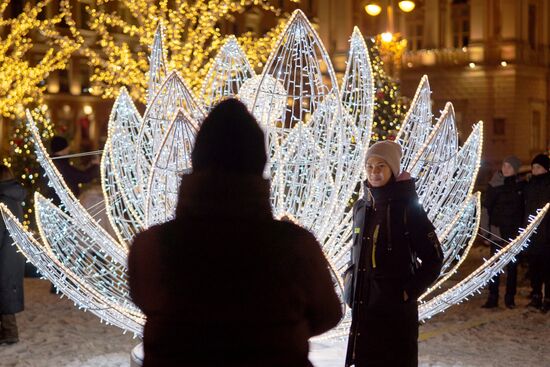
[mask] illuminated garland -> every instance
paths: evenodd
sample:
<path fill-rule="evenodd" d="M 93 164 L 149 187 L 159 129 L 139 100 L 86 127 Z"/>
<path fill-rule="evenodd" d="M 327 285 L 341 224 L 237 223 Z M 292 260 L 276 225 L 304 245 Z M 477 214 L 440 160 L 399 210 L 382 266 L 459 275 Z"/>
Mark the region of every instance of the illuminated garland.
<path fill-rule="evenodd" d="M 5 37 L 0 37 L 0 116 L 12 119 L 24 116 L 24 107 L 30 105 L 41 106 L 43 102 L 43 94 L 45 90 L 45 81 L 51 72 L 65 68 L 72 54 L 80 47 L 79 43 L 72 38 L 60 35 L 55 31 L 55 27 L 61 22 L 63 16 L 59 14 L 49 19 L 39 20 L 50 0 L 39 1 L 36 5 L 26 1 L 22 12 L 14 18 L 8 18 L 4 14 L 11 1 L 7 0 L 0 3 L 0 29 L 10 29 Z M 34 45 L 34 39 L 40 35 L 45 36 L 45 41 L 40 41 L 48 47 L 39 61 L 36 62 L 29 57 L 29 53 Z M 14 3 L 21 0 L 13 0 Z M 55 33 L 56 37 L 51 36 Z"/>
<path fill-rule="evenodd" d="M 79 203 L 70 191 L 45 151 L 32 116 L 28 114 L 28 125 L 33 135 L 37 157 L 62 203 L 62 210 L 37 194 L 35 208 L 41 244 L 17 222 L 4 205 L 0 207 L 7 226 L 21 250 L 60 290 L 80 306 L 91 311 L 108 322 L 141 336 L 145 318 L 130 301 L 126 273 L 126 258 L 133 236 L 141 230 L 174 217 L 179 184 L 191 167 L 190 157 L 196 133 L 207 110 L 217 101 L 227 97 L 238 96 L 247 104 L 267 133 L 269 161 L 265 172 L 271 176 L 271 203 L 276 217 L 289 216 L 316 235 L 328 260 L 337 292 L 341 295 L 342 285 L 341 273 L 348 265 L 352 234 L 352 215 L 347 204 L 363 177 L 364 155 L 369 143 L 374 112 L 374 81 L 367 47 L 360 32 L 355 29 L 351 38 L 348 62 L 342 86 L 337 85 L 335 73 L 324 46 L 303 13 L 297 10 L 289 20 L 261 75 L 255 76 L 235 39 L 230 38 L 213 61 L 198 99 L 177 72 L 165 67 L 161 28 L 157 30 L 152 56 L 149 86 L 152 90 L 144 117 L 140 116 L 125 88 L 121 88 L 109 121 L 109 137 L 102 157 L 101 174 L 108 217 L 117 234 L 117 239 L 112 238 Z M 518 254 L 548 209 L 544 208 L 511 243 L 458 285 L 431 299 L 426 299 L 461 265 L 471 246 L 479 225 L 480 205 L 478 193 L 473 193 L 473 185 L 479 169 L 483 129 L 479 122 L 464 145 L 459 147 L 452 105 L 448 104 L 434 125 L 432 119 L 429 82 L 425 76 L 421 81 L 397 139 L 404 151 L 402 165 L 418 177 L 418 191 L 420 200 L 434 224 L 444 252 L 444 265 L 440 280 L 421 297 L 420 319 L 425 320 L 478 290 Z M 346 335 L 350 315 L 348 311 L 340 325 L 322 337 Z"/>
<path fill-rule="evenodd" d="M 219 27 L 222 22 L 227 22 L 254 6 L 265 12 L 279 16 L 282 12 L 268 0 L 178 0 L 153 2 L 149 0 L 120 0 L 116 2 L 117 10 L 104 4 L 113 2 L 102 0 L 94 0 L 91 4 L 82 2 L 80 6 L 84 7 L 89 17 L 89 28 L 97 34 L 98 40 L 92 45 L 83 47 L 80 51 L 86 57 L 93 72 L 91 93 L 106 98 L 115 98 L 121 86 L 125 86 L 134 100 L 145 104 L 147 97 L 146 91 L 148 87 L 146 75 L 149 71 L 148 48 L 152 43 L 158 25 L 164 26 L 167 37 L 163 51 L 170 55 L 170 69 L 177 70 L 184 76 L 190 87 L 195 92 L 199 91 L 213 58 L 226 39 Z M 284 24 L 280 23 L 261 37 L 249 32 L 244 33 L 237 38 L 251 65 L 261 68 Z M 74 39 L 84 40 L 84 35 L 72 18 L 73 8 L 68 0 L 61 0 L 60 9 L 69 28 L 69 32 Z"/>

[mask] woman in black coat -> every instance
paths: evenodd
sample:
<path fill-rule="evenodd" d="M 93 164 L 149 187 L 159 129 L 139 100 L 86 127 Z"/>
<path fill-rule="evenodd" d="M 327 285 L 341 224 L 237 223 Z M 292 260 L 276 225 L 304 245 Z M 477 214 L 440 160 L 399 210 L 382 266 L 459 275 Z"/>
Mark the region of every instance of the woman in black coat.
<path fill-rule="evenodd" d="M 540 224 L 535 234 L 531 236 L 530 242 L 527 252 L 529 263 L 529 269 L 532 291 L 529 306 L 539 308 L 544 312 L 550 311 L 550 228 L 548 214 Z M 543 154 L 539 154 L 533 160 L 531 164 L 532 170 L 532 176 L 525 188 L 525 209 L 526 215 L 534 215 L 538 209 L 550 202 L 550 158 Z M 544 289 L 544 302 L 543 299 L 543 287 Z"/>
<path fill-rule="evenodd" d="M 311 366 L 308 357 L 308 339 L 335 327 L 342 315 L 341 305 L 335 293 L 325 258 L 319 244 L 311 233 L 294 224 L 275 220 L 271 211 L 269 182 L 262 178 L 266 157 L 263 133 L 244 105 L 236 100 L 227 100 L 215 107 L 201 126 L 192 155 L 193 173 L 182 178 L 175 219 L 147 230 L 136 237 L 129 256 L 129 277 L 131 297 L 147 316 L 143 341 L 145 357 L 143 366 L 200 366 L 301 367 Z"/>
<path fill-rule="evenodd" d="M 374 144 L 368 151 L 366 157 L 367 179 L 365 186 L 365 197 L 357 201 L 354 207 L 354 232 L 351 263 L 346 275 L 352 311 L 352 323 L 349 335 L 346 366 L 364 367 L 369 366 L 418 366 L 418 318 L 417 299 L 438 276 L 442 265 L 442 252 L 434 228 L 418 200 L 413 179 L 406 173 L 400 174 L 401 147 L 397 143 L 385 141 Z"/>
<path fill-rule="evenodd" d="M 15 314 L 24 310 L 24 300 L 23 285 L 25 261 L 24 257 L 19 253 L 13 243 L 2 217 L 0 215 L 0 344 L 10 344 L 15 343 L 19 340 Z M 22 186 L 14 180 L 12 175 L 8 167 L 4 165 L 0 165 L 0 202 L 7 206 L 10 211 L 21 221 L 23 220 L 23 211 L 21 203 L 24 200 L 26 193 Z"/>

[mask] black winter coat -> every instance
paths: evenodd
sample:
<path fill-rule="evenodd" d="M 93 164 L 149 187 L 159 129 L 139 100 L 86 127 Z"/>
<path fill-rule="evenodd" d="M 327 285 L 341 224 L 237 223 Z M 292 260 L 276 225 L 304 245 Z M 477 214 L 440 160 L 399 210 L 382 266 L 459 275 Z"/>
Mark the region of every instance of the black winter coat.
<path fill-rule="evenodd" d="M 0 216 L 0 314 L 14 314 L 23 311 L 24 307 L 24 298 L 23 285 L 25 262 L 24 256 L 19 253 L 11 238 L 1 215 Z M 26 193 L 22 186 L 14 180 L 0 181 L 0 202 L 6 205 L 11 212 L 21 221 L 23 220 L 23 211 L 21 203 L 25 198 Z"/>
<path fill-rule="evenodd" d="M 550 200 L 550 173 L 546 173 L 538 176 L 532 176 L 525 188 L 525 212 L 526 214 L 525 225 L 529 224 L 528 217 L 530 215 L 535 215 L 537 210 L 545 206 Z M 535 255 L 546 254 L 550 254 L 550 231 L 549 216 L 547 215 L 538 227 L 537 232 L 531 236 L 530 244 L 527 251 L 531 254 Z"/>
<path fill-rule="evenodd" d="M 352 309 L 352 322 L 348 343 L 346 366 L 354 364 L 358 367 L 369 366 L 416 366 L 418 362 L 417 342 L 418 334 L 418 318 L 417 299 L 440 274 L 443 255 L 434 228 L 418 200 L 413 180 L 392 182 L 381 188 L 366 189 L 367 197 L 359 200 L 354 207 L 354 232 L 351 262 L 353 266 L 353 280 L 355 285 Z M 369 189 L 373 199 L 368 201 Z M 417 257 L 421 261 L 421 265 L 416 261 Z M 404 291 L 408 297 L 406 301 Z"/>
<path fill-rule="evenodd" d="M 147 316 L 143 341 L 145 356 L 143 367 L 160 366 L 201 366 L 300 367 L 311 366 L 308 357 L 308 339 L 329 330 L 338 323 L 342 315 L 342 309 L 331 280 L 327 262 L 318 243 L 312 234 L 297 225 L 272 219 L 269 197 L 269 183 L 258 176 L 244 176 L 198 173 L 183 176 L 175 220 L 154 227 L 136 236 L 129 257 L 129 278 L 131 297 Z"/>
<path fill-rule="evenodd" d="M 487 209 L 489 218 L 489 225 L 498 227 L 501 231 L 501 236 L 509 236 L 515 234 L 518 228 L 522 226 L 524 219 L 524 200 L 523 191 L 525 186 L 524 182 L 518 181 L 517 176 L 503 177 L 501 173 L 497 172 L 491 180 L 483 198 L 482 206 Z"/>

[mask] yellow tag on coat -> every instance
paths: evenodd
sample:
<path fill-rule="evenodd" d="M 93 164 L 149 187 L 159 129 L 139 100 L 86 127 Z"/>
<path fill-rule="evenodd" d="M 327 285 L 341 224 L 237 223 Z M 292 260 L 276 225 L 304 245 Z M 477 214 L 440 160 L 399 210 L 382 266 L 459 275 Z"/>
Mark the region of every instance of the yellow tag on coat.
<path fill-rule="evenodd" d="M 360 232 L 360 228 L 359 227 L 355 227 L 354 229 L 354 233 L 357 234 L 361 233 Z"/>

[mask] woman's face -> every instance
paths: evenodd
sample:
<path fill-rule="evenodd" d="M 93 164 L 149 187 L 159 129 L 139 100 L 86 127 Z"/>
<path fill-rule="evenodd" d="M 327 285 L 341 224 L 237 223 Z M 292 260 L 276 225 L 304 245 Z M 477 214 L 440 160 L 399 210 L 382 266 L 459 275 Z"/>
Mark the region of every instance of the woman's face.
<path fill-rule="evenodd" d="M 370 157 L 367 161 L 366 165 L 367 177 L 368 183 L 373 187 L 381 187 L 387 184 L 390 179 L 392 175 L 391 170 L 386 161 L 378 157 Z"/>

